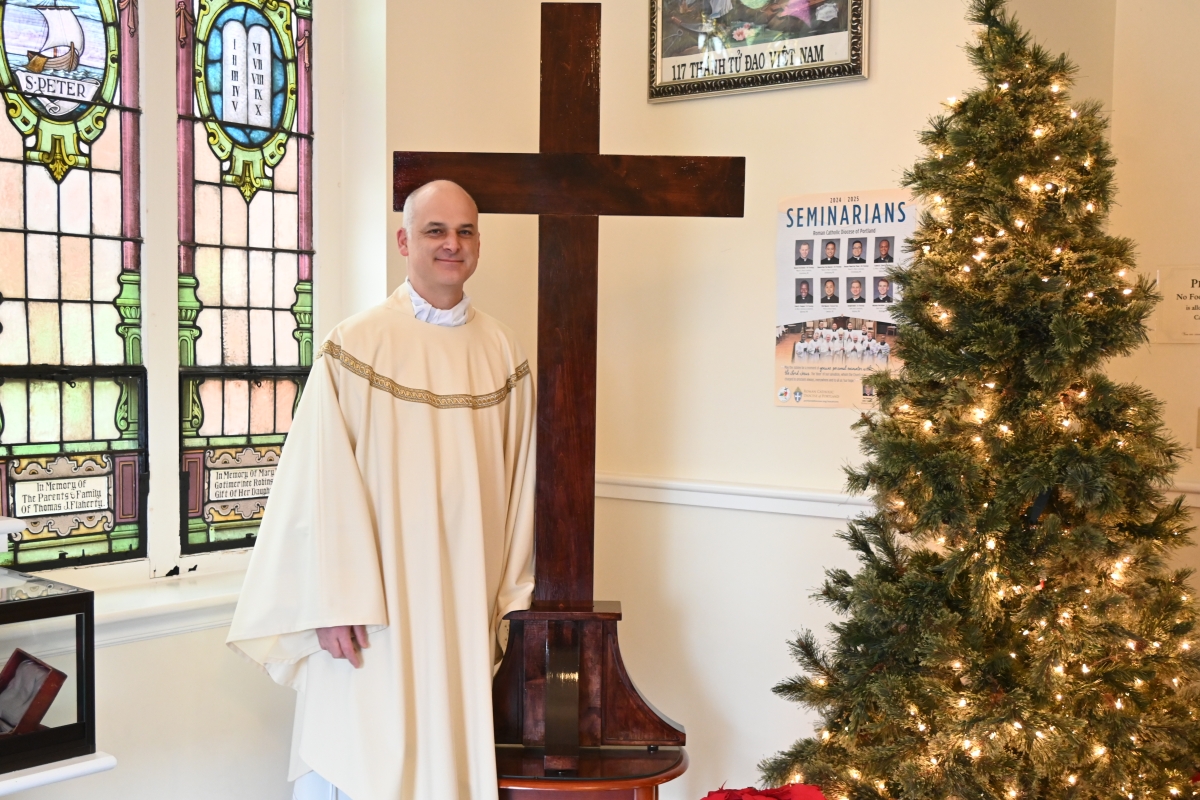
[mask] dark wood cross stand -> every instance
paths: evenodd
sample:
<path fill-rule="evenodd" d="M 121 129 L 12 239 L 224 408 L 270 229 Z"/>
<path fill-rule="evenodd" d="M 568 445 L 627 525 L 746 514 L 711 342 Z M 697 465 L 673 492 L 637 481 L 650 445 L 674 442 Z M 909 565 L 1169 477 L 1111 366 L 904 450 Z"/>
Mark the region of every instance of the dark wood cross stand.
<path fill-rule="evenodd" d="M 537 478 L 535 512 L 536 586 L 531 610 L 511 613 L 509 645 L 492 687 L 501 797 L 507 800 L 555 799 L 646 800 L 657 797 L 657 786 L 686 770 L 684 729 L 660 714 L 637 692 L 622 662 L 617 637 L 620 603 L 593 601 L 598 228 L 599 215 L 741 217 L 744 211 L 744 158 L 600 155 L 600 4 L 550 3 L 542 5 L 541 54 L 540 154 L 398 152 L 394 153 L 394 205 L 399 211 L 409 193 L 432 179 L 453 179 L 473 195 L 482 213 L 539 214 Z"/>

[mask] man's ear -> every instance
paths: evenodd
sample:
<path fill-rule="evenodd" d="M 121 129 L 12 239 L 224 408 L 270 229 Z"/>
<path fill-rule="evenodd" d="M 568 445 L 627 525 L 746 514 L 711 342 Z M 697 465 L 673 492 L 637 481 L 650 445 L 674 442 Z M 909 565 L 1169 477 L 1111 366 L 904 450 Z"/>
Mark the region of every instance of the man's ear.
<path fill-rule="evenodd" d="M 406 228 L 402 227 L 397 230 L 397 242 L 401 255 L 407 257 L 409 256 L 408 243 L 408 237 Z"/>

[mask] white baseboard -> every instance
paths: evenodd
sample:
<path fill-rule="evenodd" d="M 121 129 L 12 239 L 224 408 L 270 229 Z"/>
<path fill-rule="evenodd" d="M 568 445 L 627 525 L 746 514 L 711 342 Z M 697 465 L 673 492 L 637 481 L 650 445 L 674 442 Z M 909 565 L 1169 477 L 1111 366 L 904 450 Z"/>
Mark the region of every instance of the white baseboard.
<path fill-rule="evenodd" d="M 849 519 L 873 508 L 869 496 L 755 485 L 721 483 L 598 473 L 596 480 L 596 497 L 627 500 L 837 519 Z M 1177 483 L 1167 493 L 1168 497 L 1183 495 L 1187 506 L 1200 509 L 1200 483 Z"/>
<path fill-rule="evenodd" d="M 596 497 L 629 500 L 811 517 L 838 519 L 850 519 L 873 507 L 868 497 L 837 493 L 764 486 L 667 479 L 600 473 L 596 479 Z"/>
<path fill-rule="evenodd" d="M 4 774 L 0 778 L 0 796 L 10 795 L 38 787 L 70 780 L 113 769 L 117 763 L 116 757 L 103 752 L 98 752 L 93 754 Z"/>
<path fill-rule="evenodd" d="M 1183 494 L 1186 505 L 1192 508 L 1200 508 L 1200 483 L 1189 483 L 1184 482 L 1174 484 L 1172 491 L 1168 492 L 1168 496 Z"/>

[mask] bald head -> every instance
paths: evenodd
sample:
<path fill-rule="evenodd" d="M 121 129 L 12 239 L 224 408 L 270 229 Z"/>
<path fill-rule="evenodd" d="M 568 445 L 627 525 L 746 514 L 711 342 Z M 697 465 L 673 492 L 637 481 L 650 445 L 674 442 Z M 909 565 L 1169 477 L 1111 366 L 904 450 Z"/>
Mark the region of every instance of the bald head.
<path fill-rule="evenodd" d="M 480 243 L 477 206 L 469 194 L 459 185 L 450 181 L 438 180 L 423 185 L 410 194 L 403 205 L 404 225 L 397 233 L 398 248 L 408 261 L 408 280 L 420 296 L 437 308 L 448 309 L 460 302 L 463 296 L 463 286 L 475 271 L 478 262 Z"/>
<path fill-rule="evenodd" d="M 467 204 L 473 212 L 477 221 L 478 211 L 476 203 L 469 193 L 458 184 L 448 180 L 435 180 L 421 186 L 409 194 L 403 205 L 404 228 L 411 234 L 414 229 L 414 220 L 424 211 L 424 207 L 427 201 L 432 200 L 436 203 L 457 202 Z"/>

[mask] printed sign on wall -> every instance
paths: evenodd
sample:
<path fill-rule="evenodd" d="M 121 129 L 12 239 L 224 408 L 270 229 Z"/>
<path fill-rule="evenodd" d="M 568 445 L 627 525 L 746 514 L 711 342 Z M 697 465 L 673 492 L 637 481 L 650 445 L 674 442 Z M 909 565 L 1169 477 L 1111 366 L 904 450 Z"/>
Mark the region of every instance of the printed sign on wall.
<path fill-rule="evenodd" d="M 1158 289 L 1163 298 L 1151 321 L 1151 340 L 1158 343 L 1200 343 L 1200 267 L 1177 267 L 1159 270 L 1158 275 Z"/>
<path fill-rule="evenodd" d="M 872 407 L 875 399 L 862 379 L 876 370 L 898 368 L 893 352 L 897 331 L 891 309 L 899 294 L 893 274 L 908 265 L 903 243 L 914 233 L 919 212 L 907 190 L 881 190 L 796 196 L 781 200 L 778 211 L 776 260 L 777 264 L 776 405 L 808 407 Z"/>

